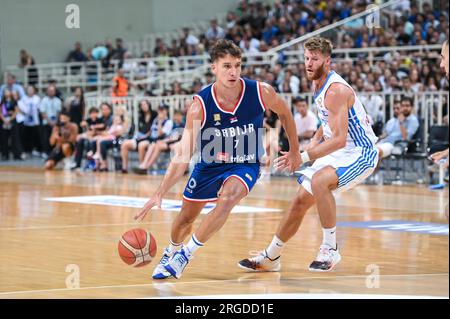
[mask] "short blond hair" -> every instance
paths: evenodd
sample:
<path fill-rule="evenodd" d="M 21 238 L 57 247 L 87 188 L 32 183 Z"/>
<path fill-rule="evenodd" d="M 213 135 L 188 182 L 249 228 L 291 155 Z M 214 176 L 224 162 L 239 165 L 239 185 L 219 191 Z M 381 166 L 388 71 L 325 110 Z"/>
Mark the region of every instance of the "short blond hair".
<path fill-rule="evenodd" d="M 333 46 L 330 40 L 327 39 L 322 37 L 315 37 L 308 39 L 304 44 L 304 48 L 310 51 L 318 51 L 327 56 L 331 56 L 332 52 Z"/>

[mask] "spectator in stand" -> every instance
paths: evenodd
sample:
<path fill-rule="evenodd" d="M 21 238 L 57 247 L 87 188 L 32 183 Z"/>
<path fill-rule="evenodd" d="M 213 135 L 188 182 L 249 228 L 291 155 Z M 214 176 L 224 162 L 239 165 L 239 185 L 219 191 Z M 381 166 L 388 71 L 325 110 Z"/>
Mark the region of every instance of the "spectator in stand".
<path fill-rule="evenodd" d="M 97 132 L 99 127 L 103 128 L 103 121 L 99 116 L 99 109 L 95 107 L 93 107 L 89 109 L 89 115 L 88 119 L 84 120 L 80 123 L 81 130 L 79 130 L 79 133 L 77 137 L 77 142 L 82 139 L 92 139 L 96 134 L 96 130 Z"/>
<path fill-rule="evenodd" d="M 66 59 L 67 64 L 68 63 L 77 62 L 79 62 L 77 63 L 89 61 L 87 57 L 82 51 L 81 43 L 77 41 L 74 45 L 74 50 L 70 51 Z M 82 66 L 78 65 L 74 65 L 72 66 L 71 67 L 71 73 L 74 74 L 78 73 Z"/>
<path fill-rule="evenodd" d="M 91 151 L 87 153 L 88 158 L 92 156 L 97 162 L 96 167 L 100 172 L 108 171 L 106 162 L 107 154 L 108 149 L 113 146 L 113 142 L 117 140 L 120 137 L 126 132 L 125 121 L 124 117 L 120 115 L 115 115 L 113 118 L 113 123 L 107 131 L 103 131 L 98 135 L 94 137 L 95 143 L 95 154 Z"/>
<path fill-rule="evenodd" d="M 48 85 L 51 86 L 53 86 L 55 89 L 55 96 L 61 100 L 61 102 L 64 102 L 64 97 L 62 92 L 57 86 L 57 81 L 53 79 L 51 79 L 48 81 Z"/>
<path fill-rule="evenodd" d="M 106 40 L 105 43 L 104 47 L 106 50 L 106 55 L 101 58 L 101 62 L 102 66 L 106 71 L 107 72 L 112 72 L 113 70 L 112 66 L 110 62 L 113 57 L 114 51 L 114 49 L 111 40 Z"/>
<path fill-rule="evenodd" d="M 205 87 L 214 83 L 214 74 L 211 72 L 209 71 L 205 73 L 205 83 L 204 87 Z"/>
<path fill-rule="evenodd" d="M 210 41 L 215 41 L 221 39 L 222 39 L 225 37 L 225 33 L 223 29 L 219 25 L 218 27 L 217 19 L 212 19 L 210 22 L 210 26 L 206 32 L 205 35 L 206 39 Z"/>
<path fill-rule="evenodd" d="M 12 94 L 12 92 L 17 91 L 21 99 L 24 95 L 25 97 L 25 92 L 23 86 L 16 82 L 16 77 L 12 74 L 8 74 L 6 77 L 6 84 L 3 84 L 0 88 L 0 101 L 3 97 L 4 92 L 7 88 Z"/>
<path fill-rule="evenodd" d="M 76 140 L 78 132 L 78 126 L 74 123 L 70 121 L 70 117 L 68 113 L 63 111 L 58 114 L 58 119 L 55 126 L 52 129 L 52 133 L 50 137 L 50 144 L 53 148 L 51 153 L 45 164 L 45 169 L 48 170 L 54 169 L 58 162 L 66 158 L 70 158 L 74 152 Z M 65 163 L 65 169 L 69 168 L 70 161 Z"/>
<path fill-rule="evenodd" d="M 72 123 L 78 124 L 77 125 L 79 129 L 79 132 L 81 132 L 81 122 L 82 122 L 84 118 L 85 108 L 84 93 L 82 88 L 81 87 L 77 87 L 74 92 L 74 94 L 69 100 L 66 108 Z"/>
<path fill-rule="evenodd" d="M 171 131 L 166 138 L 158 140 L 152 143 L 148 148 L 144 159 L 141 163 L 138 168 L 133 171 L 139 174 L 145 174 L 150 167 L 155 163 L 161 153 L 172 150 L 177 147 L 178 143 L 181 139 L 183 131 L 184 125 L 183 118 L 183 114 L 180 110 L 175 110 L 173 118 L 173 126 Z"/>
<path fill-rule="evenodd" d="M 153 54 L 155 56 L 169 56 L 169 53 L 165 43 L 164 42 L 161 38 L 157 38 L 155 41 L 155 46 Z"/>
<path fill-rule="evenodd" d="M 71 62 L 85 62 L 88 60 L 87 56 L 83 53 L 82 49 L 81 44 L 80 42 L 76 42 L 74 45 L 74 50 L 70 51 L 66 59 L 66 62 L 70 63 Z"/>
<path fill-rule="evenodd" d="M 183 35 L 181 39 L 181 43 L 185 43 L 187 45 L 195 46 L 199 44 L 200 42 L 198 38 L 190 32 L 190 28 L 186 27 L 184 28 L 183 29 Z"/>
<path fill-rule="evenodd" d="M 128 51 L 124 48 L 123 41 L 121 38 L 117 38 L 116 41 L 116 48 L 113 50 L 112 59 L 116 59 L 119 60 L 119 68 L 122 68 L 125 57 L 125 53 Z"/>
<path fill-rule="evenodd" d="M 95 144 L 94 137 L 98 135 L 102 134 L 102 132 L 110 128 L 112 124 L 112 120 L 113 108 L 109 103 L 104 102 L 100 105 L 102 116 L 99 124 L 97 118 L 95 114 L 95 108 L 90 113 L 91 123 L 87 122 L 86 125 L 82 124 L 82 127 L 85 127 L 89 130 L 82 135 L 77 137 L 76 150 L 75 160 L 75 164 L 71 169 L 77 169 L 81 168 L 81 164 L 83 156 L 85 149 L 89 152 L 90 150 L 94 150 L 96 145 Z"/>
<path fill-rule="evenodd" d="M 279 88 L 280 92 L 291 93 L 295 94 L 293 95 L 298 95 L 299 92 L 300 80 L 297 76 L 296 77 L 290 69 L 286 69 L 284 73 L 284 79 L 282 84 Z"/>
<path fill-rule="evenodd" d="M 42 151 L 42 146 L 40 136 L 41 136 L 40 129 L 39 109 L 41 102 L 40 97 L 36 94 L 33 86 L 27 86 L 27 94 L 19 100 L 18 104 L 19 108 L 19 112 L 17 116 L 17 119 L 19 123 L 19 128 L 20 140 L 25 152 L 35 156 L 40 156 Z"/>
<path fill-rule="evenodd" d="M 407 97 L 402 97 L 400 110 L 398 110 L 398 104 L 396 105 L 397 109 L 394 108 L 394 117 L 387 122 L 384 134 L 381 136 L 377 146 L 379 150 L 379 156 L 380 160 L 391 155 L 393 152 L 396 142 L 403 141 L 410 141 L 419 128 L 419 122 L 416 116 L 412 114 L 413 106 L 413 102 L 411 98 Z"/>
<path fill-rule="evenodd" d="M 20 50 L 20 61 L 18 65 L 21 68 L 27 68 L 28 78 L 28 84 L 33 86 L 37 84 L 38 82 L 38 72 L 36 68 L 35 66 L 34 68 L 35 62 L 34 58 L 25 50 L 24 49 Z"/>
<path fill-rule="evenodd" d="M 20 49 L 20 54 L 19 56 L 20 60 L 18 66 L 21 68 L 25 68 L 31 66 L 35 64 L 34 58 L 24 49 L 22 49 L 21 51 Z"/>
<path fill-rule="evenodd" d="M 2 160 L 9 160 L 9 154 L 11 149 L 13 149 L 15 159 L 20 158 L 20 153 L 17 147 L 14 143 L 17 139 L 17 124 L 15 120 L 18 110 L 17 101 L 13 97 L 12 93 L 8 90 L 5 90 L 4 95 L 0 102 L 0 148 L 1 152 Z"/>
<path fill-rule="evenodd" d="M 14 117 L 12 121 L 11 139 L 12 152 L 15 160 L 20 160 L 24 159 L 25 155 L 23 152 L 23 148 L 22 135 L 23 129 L 21 132 L 21 125 L 18 124 L 24 121 L 19 107 L 19 103 L 20 99 L 18 92 L 14 91 L 12 94 L 12 98 L 16 107 L 16 112 Z"/>
<path fill-rule="evenodd" d="M 142 53 L 141 58 L 146 60 L 139 62 L 138 66 L 137 67 L 137 71 L 135 76 L 136 80 L 141 80 L 146 79 L 153 76 L 156 72 L 157 68 L 156 64 L 151 60 L 150 61 L 151 56 L 149 52 L 146 51 Z M 143 90 L 145 90 L 145 85 L 137 85 L 138 89 Z"/>
<path fill-rule="evenodd" d="M 125 78 L 123 69 L 119 69 L 117 72 L 117 75 L 113 78 L 112 83 L 113 81 L 112 93 L 112 97 L 126 97 L 128 96 L 129 84 L 128 80 Z"/>
<path fill-rule="evenodd" d="M 96 43 L 94 47 L 91 52 L 92 59 L 95 61 L 100 61 L 107 57 L 108 53 L 108 48 L 104 45 L 100 43 Z"/>
<path fill-rule="evenodd" d="M 145 148 L 140 147 L 140 143 L 147 140 L 150 135 L 151 131 L 151 126 L 153 121 L 156 117 L 157 113 L 151 109 L 150 103 L 146 100 L 142 100 L 140 103 L 139 117 L 138 124 L 138 131 L 132 139 L 125 140 L 122 144 L 121 147 L 122 169 L 122 173 L 128 173 L 128 152 L 134 150 L 138 150 L 139 158 L 139 162 L 142 162 L 144 158 L 146 152 Z"/>
<path fill-rule="evenodd" d="M 49 138 L 58 118 L 58 114 L 62 109 L 62 103 L 60 99 L 56 96 L 56 88 L 52 85 L 47 88 L 47 94 L 42 100 L 39 107 L 40 113 L 42 119 L 41 132 L 41 145 L 43 146 L 42 155 L 45 159 L 50 153 L 51 149 L 50 150 Z"/>
<path fill-rule="evenodd" d="M 318 125 L 318 120 L 314 113 L 309 110 L 306 99 L 298 97 L 294 99 L 293 103 L 297 112 L 294 116 L 294 120 L 296 125 L 297 134 L 301 152 L 308 145 L 310 141 L 317 129 Z"/>
<path fill-rule="evenodd" d="M 172 130 L 173 126 L 173 121 L 168 118 L 168 112 L 169 106 L 163 103 L 158 106 L 157 117 L 153 121 L 150 130 L 150 134 L 146 137 L 144 141 L 140 142 L 138 148 L 140 152 L 146 153 L 148 148 L 154 143 L 165 138 L 169 135 Z M 141 161 L 139 167 L 141 167 L 142 163 Z"/>

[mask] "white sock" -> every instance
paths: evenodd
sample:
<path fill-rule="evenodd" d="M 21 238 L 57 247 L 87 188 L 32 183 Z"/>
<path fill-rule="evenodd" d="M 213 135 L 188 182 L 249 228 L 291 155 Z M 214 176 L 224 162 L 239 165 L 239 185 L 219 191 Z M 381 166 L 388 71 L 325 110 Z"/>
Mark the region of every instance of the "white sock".
<path fill-rule="evenodd" d="M 204 244 L 199 241 L 196 237 L 194 233 L 186 246 L 185 247 L 186 256 L 189 258 L 191 258 L 195 252 L 195 251 L 201 247 L 203 247 Z"/>
<path fill-rule="evenodd" d="M 322 228 L 323 232 L 323 240 L 322 244 L 326 244 L 333 248 L 334 250 L 336 247 L 336 227 L 332 227 L 334 228 L 330 228 L 326 229 L 327 228 Z"/>
<path fill-rule="evenodd" d="M 171 254 L 172 254 L 181 247 L 183 243 L 182 242 L 180 243 L 175 243 L 171 240 L 169 240 L 169 244 L 167 248 L 165 249 Z"/>
<path fill-rule="evenodd" d="M 280 256 L 282 250 L 284 246 L 284 242 L 282 241 L 275 235 L 272 241 L 266 250 L 267 255 L 270 259 L 274 259 Z"/>

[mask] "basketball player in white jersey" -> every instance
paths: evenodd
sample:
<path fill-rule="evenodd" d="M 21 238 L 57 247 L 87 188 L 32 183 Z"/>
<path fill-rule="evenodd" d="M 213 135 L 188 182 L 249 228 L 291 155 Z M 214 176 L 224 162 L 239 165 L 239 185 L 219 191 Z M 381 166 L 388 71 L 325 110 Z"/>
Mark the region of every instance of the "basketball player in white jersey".
<path fill-rule="evenodd" d="M 351 86 L 340 76 L 331 69 L 331 61 L 332 45 L 330 41 L 321 37 L 314 37 L 305 42 L 305 64 L 308 79 L 313 81 L 314 97 L 321 122 L 321 126 L 306 149 L 301 153 L 302 163 L 313 162 L 311 166 L 300 171 L 301 175 L 298 180 L 300 184 L 298 192 L 292 203 L 288 213 L 284 216 L 270 245 L 258 256 L 242 260 L 237 265 L 242 268 L 253 271 L 277 271 L 281 270 L 280 255 L 285 244 L 297 231 L 307 210 L 316 203 L 323 232 L 323 240 L 316 258 L 309 266 L 309 271 L 330 271 L 341 259 L 336 241 L 336 205 L 333 193 L 350 189 L 363 181 L 374 171 L 378 158 L 378 153 L 375 143 L 377 139 L 370 125 L 364 108 Z M 278 168 L 284 169 L 287 163 L 285 157 L 281 156 L 276 161 Z"/>

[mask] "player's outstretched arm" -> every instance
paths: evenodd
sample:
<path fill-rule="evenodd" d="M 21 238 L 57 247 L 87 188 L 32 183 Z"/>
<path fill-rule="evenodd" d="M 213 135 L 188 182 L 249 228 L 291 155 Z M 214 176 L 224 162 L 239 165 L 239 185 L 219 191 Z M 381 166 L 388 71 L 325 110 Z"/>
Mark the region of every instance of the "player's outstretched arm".
<path fill-rule="evenodd" d="M 295 122 L 291 111 L 286 103 L 275 91 L 272 86 L 265 83 L 261 83 L 261 93 L 264 104 L 278 115 L 280 121 L 286 132 L 289 143 L 289 152 L 283 152 L 283 165 L 278 168 L 287 169 L 292 172 L 300 166 L 301 162 L 298 139 L 297 135 Z"/>
<path fill-rule="evenodd" d="M 204 115 L 200 103 L 195 99 L 190 106 L 187 113 L 186 123 L 180 143 L 181 147 L 177 148 L 174 156 L 171 161 L 163 180 L 158 188 L 153 195 L 139 212 L 135 215 L 135 219 L 142 220 L 146 215 L 156 204 L 159 209 L 161 206 L 162 198 L 173 185 L 175 185 L 184 174 L 189 165 L 190 160 L 193 154 L 196 139 L 201 126 L 201 122 Z"/>
<path fill-rule="evenodd" d="M 354 103 L 354 95 L 350 88 L 345 85 L 339 83 L 335 83 L 331 85 L 326 94 L 324 102 L 329 114 L 328 121 L 329 119 L 329 125 L 332 132 L 332 137 L 317 145 L 309 149 L 308 152 L 310 160 L 315 160 L 325 156 L 341 148 L 345 147 L 348 133 L 348 110 Z"/>

